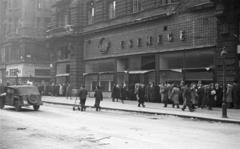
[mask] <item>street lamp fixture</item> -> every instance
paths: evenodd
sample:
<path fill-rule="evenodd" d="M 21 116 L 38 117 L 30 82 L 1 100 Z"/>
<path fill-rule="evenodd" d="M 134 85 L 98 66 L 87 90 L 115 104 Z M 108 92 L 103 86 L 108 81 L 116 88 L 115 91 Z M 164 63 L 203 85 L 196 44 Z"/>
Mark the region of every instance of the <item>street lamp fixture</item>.
<path fill-rule="evenodd" d="M 224 46 L 223 48 L 223 52 L 222 50 L 221 55 L 223 58 L 223 97 L 222 101 L 223 99 L 222 106 L 222 118 L 228 118 L 227 115 L 227 105 L 225 95 L 226 91 L 225 84 L 225 57 L 227 54 L 227 52 Z"/>

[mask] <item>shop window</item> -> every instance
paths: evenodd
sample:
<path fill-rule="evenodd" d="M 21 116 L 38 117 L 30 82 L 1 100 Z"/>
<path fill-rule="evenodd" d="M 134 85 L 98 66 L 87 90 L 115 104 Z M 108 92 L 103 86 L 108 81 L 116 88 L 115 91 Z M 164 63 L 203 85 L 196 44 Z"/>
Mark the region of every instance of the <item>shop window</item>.
<path fill-rule="evenodd" d="M 89 73 L 98 72 L 98 61 L 86 61 L 85 64 L 85 73 Z"/>
<path fill-rule="evenodd" d="M 118 59 L 117 62 L 117 71 L 120 72 L 127 71 L 129 69 L 128 66 L 128 58 L 120 58 L 122 59 Z"/>
<path fill-rule="evenodd" d="M 50 76 L 50 70 L 46 69 L 35 69 L 35 76 Z"/>
<path fill-rule="evenodd" d="M 126 84 L 127 86 L 128 82 L 128 74 L 126 73 L 117 73 L 117 84 L 123 85 Z"/>
<path fill-rule="evenodd" d="M 159 62 L 160 70 L 178 69 L 182 69 L 183 67 L 183 61 L 184 57 L 183 53 L 168 53 L 166 54 L 161 54 L 160 57 Z"/>
<path fill-rule="evenodd" d="M 109 19 L 112 19 L 116 17 L 116 0 L 110 0 L 109 5 Z"/>
<path fill-rule="evenodd" d="M 68 63 L 58 63 L 57 66 L 57 74 L 63 74 L 71 72 L 70 71 L 70 64 Z"/>
<path fill-rule="evenodd" d="M 17 76 L 18 73 L 18 69 L 10 69 L 10 76 Z"/>
<path fill-rule="evenodd" d="M 182 72 L 172 71 L 161 71 L 159 77 L 159 81 L 161 84 L 164 83 L 168 82 L 171 83 L 180 83 L 181 80 L 182 82 L 183 78 L 183 74 Z"/>
<path fill-rule="evenodd" d="M 132 57 L 129 59 L 130 63 L 129 61 L 130 69 L 131 70 L 141 70 L 141 57 L 139 56 L 136 56 Z"/>
<path fill-rule="evenodd" d="M 99 84 L 101 88 L 102 91 L 111 91 L 111 90 L 113 86 L 113 74 L 105 74 L 103 75 L 99 75 L 99 83 L 101 84 Z"/>
<path fill-rule="evenodd" d="M 185 80 L 189 82 L 192 82 L 205 81 L 205 82 L 208 81 L 208 83 L 214 83 L 212 82 L 213 80 L 213 73 L 211 69 L 210 70 L 202 69 L 197 69 L 195 70 L 189 70 L 185 71 Z"/>
<path fill-rule="evenodd" d="M 56 82 L 56 84 L 65 84 L 69 82 L 69 76 L 58 76 Z"/>
<path fill-rule="evenodd" d="M 150 55 L 152 56 L 142 56 L 141 59 L 141 70 L 150 70 L 155 69 L 155 55 Z"/>
<path fill-rule="evenodd" d="M 185 68 L 190 68 L 207 67 L 213 67 L 214 63 L 214 55 L 213 51 L 207 51 L 201 50 L 203 51 L 193 51 L 189 52 L 191 51 L 185 53 Z"/>
<path fill-rule="evenodd" d="M 99 60 L 99 72 L 105 72 L 112 71 L 110 72 L 114 71 L 114 66 L 115 62 L 114 64 L 114 59 L 109 59 L 107 60 Z"/>
<path fill-rule="evenodd" d="M 87 75 L 84 77 L 85 83 L 85 87 L 87 90 L 94 91 L 95 90 L 97 85 L 98 85 L 98 76 L 96 75 Z"/>
<path fill-rule="evenodd" d="M 92 1 L 88 3 L 88 14 L 87 12 L 88 16 L 88 22 L 89 26 L 91 24 L 93 24 L 94 14 L 95 16 L 95 10 L 94 1 Z"/>
<path fill-rule="evenodd" d="M 156 74 L 154 70 L 153 72 L 151 72 L 145 73 L 143 79 L 145 80 L 141 81 L 145 84 L 149 84 L 151 82 L 155 82 L 155 78 Z"/>
<path fill-rule="evenodd" d="M 133 0 L 133 13 L 141 11 L 141 0 Z"/>

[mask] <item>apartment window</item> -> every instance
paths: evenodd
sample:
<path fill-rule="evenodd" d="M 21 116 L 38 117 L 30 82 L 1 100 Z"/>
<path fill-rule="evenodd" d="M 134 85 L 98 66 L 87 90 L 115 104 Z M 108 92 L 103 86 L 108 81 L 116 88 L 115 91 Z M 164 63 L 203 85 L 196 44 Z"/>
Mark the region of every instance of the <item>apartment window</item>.
<path fill-rule="evenodd" d="M 9 5 L 8 3 L 10 9 L 11 7 L 12 9 L 12 0 L 10 0 L 8 1 Z"/>
<path fill-rule="evenodd" d="M 11 31 L 11 27 L 12 29 L 11 23 L 12 25 L 12 20 L 13 19 L 9 18 L 9 26 L 8 31 L 10 35 Z"/>
<path fill-rule="evenodd" d="M 37 8 L 41 8 L 41 1 L 39 0 L 37 0 Z"/>
<path fill-rule="evenodd" d="M 37 25 L 36 23 L 37 27 L 37 32 L 39 33 L 41 30 L 41 18 L 39 17 L 37 17 L 37 23 L 36 21 Z"/>
<path fill-rule="evenodd" d="M 3 10 L 3 16 L 6 16 L 7 12 L 7 1 L 5 1 L 3 5 L 4 5 Z"/>
<path fill-rule="evenodd" d="M 93 1 L 89 3 L 88 12 L 88 24 L 92 24 L 93 22 L 94 15 L 95 13 L 94 2 Z"/>
<path fill-rule="evenodd" d="M 50 23 L 51 19 L 47 17 L 45 17 L 44 20 L 44 29 L 47 30 L 47 28 Z"/>
<path fill-rule="evenodd" d="M 69 53 L 68 46 L 64 46 L 64 47 L 59 48 L 58 52 L 59 58 L 60 59 L 65 59 L 69 58 Z"/>
<path fill-rule="evenodd" d="M 141 0 L 133 0 L 133 13 L 136 12 L 142 11 L 141 10 Z"/>
<path fill-rule="evenodd" d="M 50 70 L 46 69 L 35 69 L 35 76 L 50 76 Z"/>
<path fill-rule="evenodd" d="M 69 16 L 68 11 L 65 11 L 64 16 L 64 25 L 63 26 L 70 24 L 69 23 L 69 18 L 68 14 Z"/>
<path fill-rule="evenodd" d="M 5 40 L 6 37 L 7 25 L 3 25 L 3 26 L 2 30 L 3 28 L 2 32 L 3 34 L 2 36 Z"/>
<path fill-rule="evenodd" d="M 112 19 L 116 17 L 116 1 L 115 0 L 111 0 L 109 3 L 109 19 Z"/>
<path fill-rule="evenodd" d="M 14 30 L 16 34 L 18 34 L 18 30 L 19 18 L 16 17 L 14 23 Z"/>

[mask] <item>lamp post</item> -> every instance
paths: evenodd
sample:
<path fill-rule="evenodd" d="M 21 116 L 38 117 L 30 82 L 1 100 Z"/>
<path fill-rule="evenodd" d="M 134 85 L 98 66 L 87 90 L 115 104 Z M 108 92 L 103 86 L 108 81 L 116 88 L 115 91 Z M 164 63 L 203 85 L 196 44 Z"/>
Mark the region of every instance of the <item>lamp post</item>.
<path fill-rule="evenodd" d="M 227 54 L 227 50 L 226 52 L 225 47 L 223 47 L 223 52 L 222 50 L 221 55 L 223 58 L 223 97 L 222 101 L 223 99 L 222 106 L 222 118 L 228 118 L 227 115 L 227 105 L 225 95 L 226 91 L 225 84 L 225 57 Z"/>

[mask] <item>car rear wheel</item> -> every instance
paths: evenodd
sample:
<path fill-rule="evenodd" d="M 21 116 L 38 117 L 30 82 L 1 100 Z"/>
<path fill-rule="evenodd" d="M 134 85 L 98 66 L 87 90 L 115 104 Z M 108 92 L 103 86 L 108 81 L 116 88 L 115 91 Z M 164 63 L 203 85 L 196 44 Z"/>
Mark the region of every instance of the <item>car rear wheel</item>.
<path fill-rule="evenodd" d="M 21 109 L 21 107 L 18 100 L 17 99 L 14 103 L 14 106 L 16 111 L 20 111 Z"/>
<path fill-rule="evenodd" d="M 38 103 L 38 100 L 36 95 L 31 94 L 28 99 L 28 101 L 30 104 L 34 104 L 33 105 Z"/>
<path fill-rule="evenodd" d="M 35 109 L 33 110 L 38 111 L 40 107 L 40 105 L 36 105 L 32 107 Z"/>

